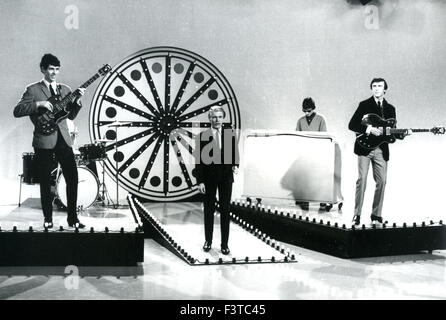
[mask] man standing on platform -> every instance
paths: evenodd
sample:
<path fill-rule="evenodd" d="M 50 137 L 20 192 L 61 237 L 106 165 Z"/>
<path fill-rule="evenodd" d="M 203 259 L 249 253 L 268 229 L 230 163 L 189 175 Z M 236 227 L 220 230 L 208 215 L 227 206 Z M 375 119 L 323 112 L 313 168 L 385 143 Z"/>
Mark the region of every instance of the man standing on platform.
<path fill-rule="evenodd" d="M 355 209 L 352 224 L 359 225 L 367 181 L 368 172 L 370 163 L 372 163 L 373 176 L 376 184 L 371 217 L 372 223 L 378 222 L 382 224 L 382 211 L 387 175 L 387 168 L 389 157 L 389 148 L 388 143 L 383 143 L 374 149 L 368 149 L 363 147 L 356 141 L 354 147 L 354 152 L 358 157 L 358 178 L 356 184 Z M 375 127 L 371 125 L 364 125 L 362 122 L 363 117 L 368 114 L 375 114 L 384 119 L 396 119 L 396 111 L 394 106 L 388 103 L 384 96 L 388 88 L 387 82 L 382 78 L 373 78 L 370 84 L 373 96 L 368 99 L 361 102 L 356 110 L 349 123 L 349 129 L 355 132 L 357 136 L 361 134 L 379 136 L 383 135 L 382 128 Z M 395 136 L 400 139 L 404 139 L 405 135 Z M 410 129 L 407 134 L 411 134 Z"/>
<path fill-rule="evenodd" d="M 44 228 L 53 228 L 52 213 L 51 174 L 53 160 L 54 156 L 61 166 L 63 174 L 67 184 L 66 190 L 67 196 L 67 222 L 70 227 L 84 228 L 85 226 L 78 220 L 77 213 L 77 198 L 78 176 L 77 168 L 72 148 L 72 143 L 66 119 L 62 119 L 56 126 L 56 130 L 49 134 L 41 132 L 35 126 L 32 144 L 34 148 L 36 157 L 36 166 L 39 171 L 41 203 L 44 216 Z M 41 58 L 40 69 L 44 77 L 41 81 L 28 85 L 13 113 L 15 117 L 29 116 L 34 125 L 36 126 L 37 118 L 42 114 L 49 111 L 53 112 L 53 105 L 48 99 L 53 96 L 58 95 L 62 98 L 70 94 L 71 90 L 68 86 L 55 82 L 60 68 L 60 62 L 58 58 L 51 54 L 46 54 Z M 82 105 L 79 98 L 84 94 L 85 89 L 79 88 L 67 108 L 69 110 L 68 118 L 72 120 L 76 117 Z"/>
<path fill-rule="evenodd" d="M 219 106 L 213 106 L 209 111 L 208 115 L 210 122 L 211 128 L 200 133 L 197 137 L 195 145 L 195 162 L 196 178 L 199 190 L 204 196 L 204 219 L 205 241 L 203 249 L 206 252 L 210 251 L 212 243 L 213 233 L 214 214 L 216 207 L 216 194 L 218 189 L 221 236 L 221 253 L 226 255 L 230 253 L 228 245 L 230 218 L 229 214 L 232 191 L 232 185 L 234 181 L 233 173 L 237 173 L 239 162 L 239 157 L 237 137 L 234 130 L 227 128 L 223 128 L 223 120 L 225 116 L 225 112 L 223 108 Z"/>

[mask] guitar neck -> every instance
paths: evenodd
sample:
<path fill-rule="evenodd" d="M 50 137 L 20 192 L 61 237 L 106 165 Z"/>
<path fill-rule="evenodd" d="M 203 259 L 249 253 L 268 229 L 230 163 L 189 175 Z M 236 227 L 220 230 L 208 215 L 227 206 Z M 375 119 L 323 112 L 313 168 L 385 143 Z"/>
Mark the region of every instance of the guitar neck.
<path fill-rule="evenodd" d="M 404 129 L 390 128 L 390 134 L 398 134 L 405 133 L 409 130 L 411 130 L 413 132 L 429 132 L 432 130 L 430 129 Z"/>
<path fill-rule="evenodd" d="M 75 92 L 76 90 L 67 95 L 59 102 L 60 109 L 65 109 L 65 108 L 71 101 L 76 96 Z M 80 88 L 86 88 L 91 85 L 94 81 L 100 77 L 100 75 L 101 74 L 97 73 L 94 75 L 88 80 L 79 87 Z"/>

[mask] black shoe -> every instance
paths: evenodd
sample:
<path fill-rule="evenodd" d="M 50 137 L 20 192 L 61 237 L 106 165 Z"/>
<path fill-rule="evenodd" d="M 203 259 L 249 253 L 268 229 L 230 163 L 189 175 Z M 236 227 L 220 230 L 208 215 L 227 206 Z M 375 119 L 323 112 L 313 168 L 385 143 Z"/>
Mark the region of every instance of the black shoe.
<path fill-rule="evenodd" d="M 78 228 L 76 229 L 81 229 L 86 228 L 84 227 L 86 226 L 79 221 L 75 221 L 77 222 L 69 223 L 68 222 L 69 227 Z"/>
<path fill-rule="evenodd" d="M 353 218 L 352 223 L 352 225 L 360 225 L 360 217 L 359 215 L 355 215 Z"/>
<path fill-rule="evenodd" d="M 203 246 L 203 250 L 206 252 L 210 251 L 211 249 L 211 247 L 212 243 L 207 241 L 206 240 Z"/>
<path fill-rule="evenodd" d="M 371 217 L 371 219 L 372 223 L 376 221 L 380 223 L 382 223 L 382 217 L 378 216 L 376 216 L 372 214 Z"/>
<path fill-rule="evenodd" d="M 228 255 L 230 252 L 229 248 L 226 246 L 222 246 L 221 249 L 221 253 L 225 255 Z"/>
<path fill-rule="evenodd" d="M 333 208 L 333 204 L 328 203 L 327 205 L 326 203 L 325 210 L 327 212 L 328 212 Z"/>
<path fill-rule="evenodd" d="M 44 221 L 44 228 L 47 229 L 53 228 L 53 222 L 51 221 Z"/>

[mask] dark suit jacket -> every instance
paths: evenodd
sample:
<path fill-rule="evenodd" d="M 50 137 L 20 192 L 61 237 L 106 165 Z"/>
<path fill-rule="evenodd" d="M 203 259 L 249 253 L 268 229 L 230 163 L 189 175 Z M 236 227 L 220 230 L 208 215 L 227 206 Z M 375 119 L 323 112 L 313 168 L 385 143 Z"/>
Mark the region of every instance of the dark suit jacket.
<path fill-rule="evenodd" d="M 349 129 L 355 132 L 357 135 L 365 133 L 367 126 L 361 124 L 362 119 L 364 115 L 371 113 L 378 114 L 381 118 L 381 110 L 377 105 L 375 101 L 374 97 L 370 97 L 370 98 L 359 103 L 359 105 L 351 119 L 349 123 Z M 388 119 L 392 118 L 396 120 L 396 113 L 395 108 L 384 99 L 383 102 L 383 106 L 384 118 Z M 355 141 L 354 150 L 354 154 L 365 156 L 369 154 L 372 150 L 363 148 Z M 387 162 L 389 159 L 389 148 L 388 143 L 384 143 L 379 146 L 383 153 L 383 157 Z"/>
<path fill-rule="evenodd" d="M 232 183 L 234 180 L 232 168 L 234 166 L 239 166 L 239 154 L 237 137 L 234 130 L 230 129 L 222 129 L 222 148 L 220 153 L 218 149 L 213 148 L 214 140 L 211 128 L 200 133 L 197 137 L 195 143 L 195 168 L 197 184 L 216 181 L 219 179 L 229 179 Z M 217 151 L 216 155 L 213 151 Z"/>
<path fill-rule="evenodd" d="M 46 101 L 51 95 L 50 91 L 49 91 L 42 79 L 42 81 L 31 84 L 27 86 L 20 100 L 15 108 L 13 113 L 15 117 L 29 116 L 33 123 L 39 114 L 36 102 L 39 101 Z M 56 131 L 49 135 L 43 135 L 34 130 L 32 146 L 41 149 L 51 149 L 55 147 L 57 140 L 58 132 Z M 72 142 L 70 137 L 66 118 L 58 123 L 60 131 L 66 143 L 71 146 Z M 79 104 L 73 103 L 68 106 L 71 110 L 68 117 L 71 121 L 76 117 L 81 107 L 80 100 Z M 63 97 L 71 93 L 71 89 L 67 86 L 63 84 L 58 84 L 58 88 L 59 94 Z"/>

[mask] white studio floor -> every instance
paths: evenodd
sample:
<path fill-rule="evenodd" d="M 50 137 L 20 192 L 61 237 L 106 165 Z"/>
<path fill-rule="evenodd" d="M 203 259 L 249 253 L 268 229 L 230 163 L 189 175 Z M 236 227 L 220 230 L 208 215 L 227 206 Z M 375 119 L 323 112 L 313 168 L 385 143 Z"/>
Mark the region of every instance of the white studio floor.
<path fill-rule="evenodd" d="M 354 259 L 342 259 L 290 245 L 284 244 L 296 253 L 297 263 L 191 266 L 154 241 L 146 238 L 143 263 L 136 267 L 81 267 L 75 285 L 67 285 L 67 281 L 72 281 L 63 267 L 0 267 L 0 299 L 50 299 L 110 299 L 185 300 L 222 299 L 249 300 L 265 299 L 269 300 L 326 299 L 446 299 L 446 267 L 446 250 L 409 255 Z M 107 209 L 92 207 L 80 215 L 80 219 L 89 227 L 94 226 L 97 230 L 105 225 L 118 226 L 125 224 L 131 225 L 132 218 L 129 209 Z M 20 208 L 11 203 L 0 206 L 0 218 L 4 231 L 11 222 L 11 217 L 17 216 L 18 226 L 27 228 L 26 217 L 38 218 L 41 213 L 37 201 L 27 198 Z M 317 213 L 318 206 L 310 207 L 309 216 L 320 215 L 338 221 L 351 221 L 349 204 L 343 207 L 344 214 L 334 210 L 329 213 Z M 154 213 L 158 210 L 164 214 L 172 209 L 172 205 L 159 203 L 151 208 Z M 62 221 L 66 215 L 62 212 L 56 211 L 54 216 Z M 174 205 L 176 216 L 181 210 L 181 202 Z M 230 238 L 229 247 L 235 251 L 236 244 Z M 184 204 L 185 214 L 190 208 L 189 202 Z M 403 221 L 404 217 L 395 217 L 395 221 Z M 422 218 L 439 219 L 435 215 Z M 34 227 L 39 227 L 38 223 L 34 223 Z"/>

